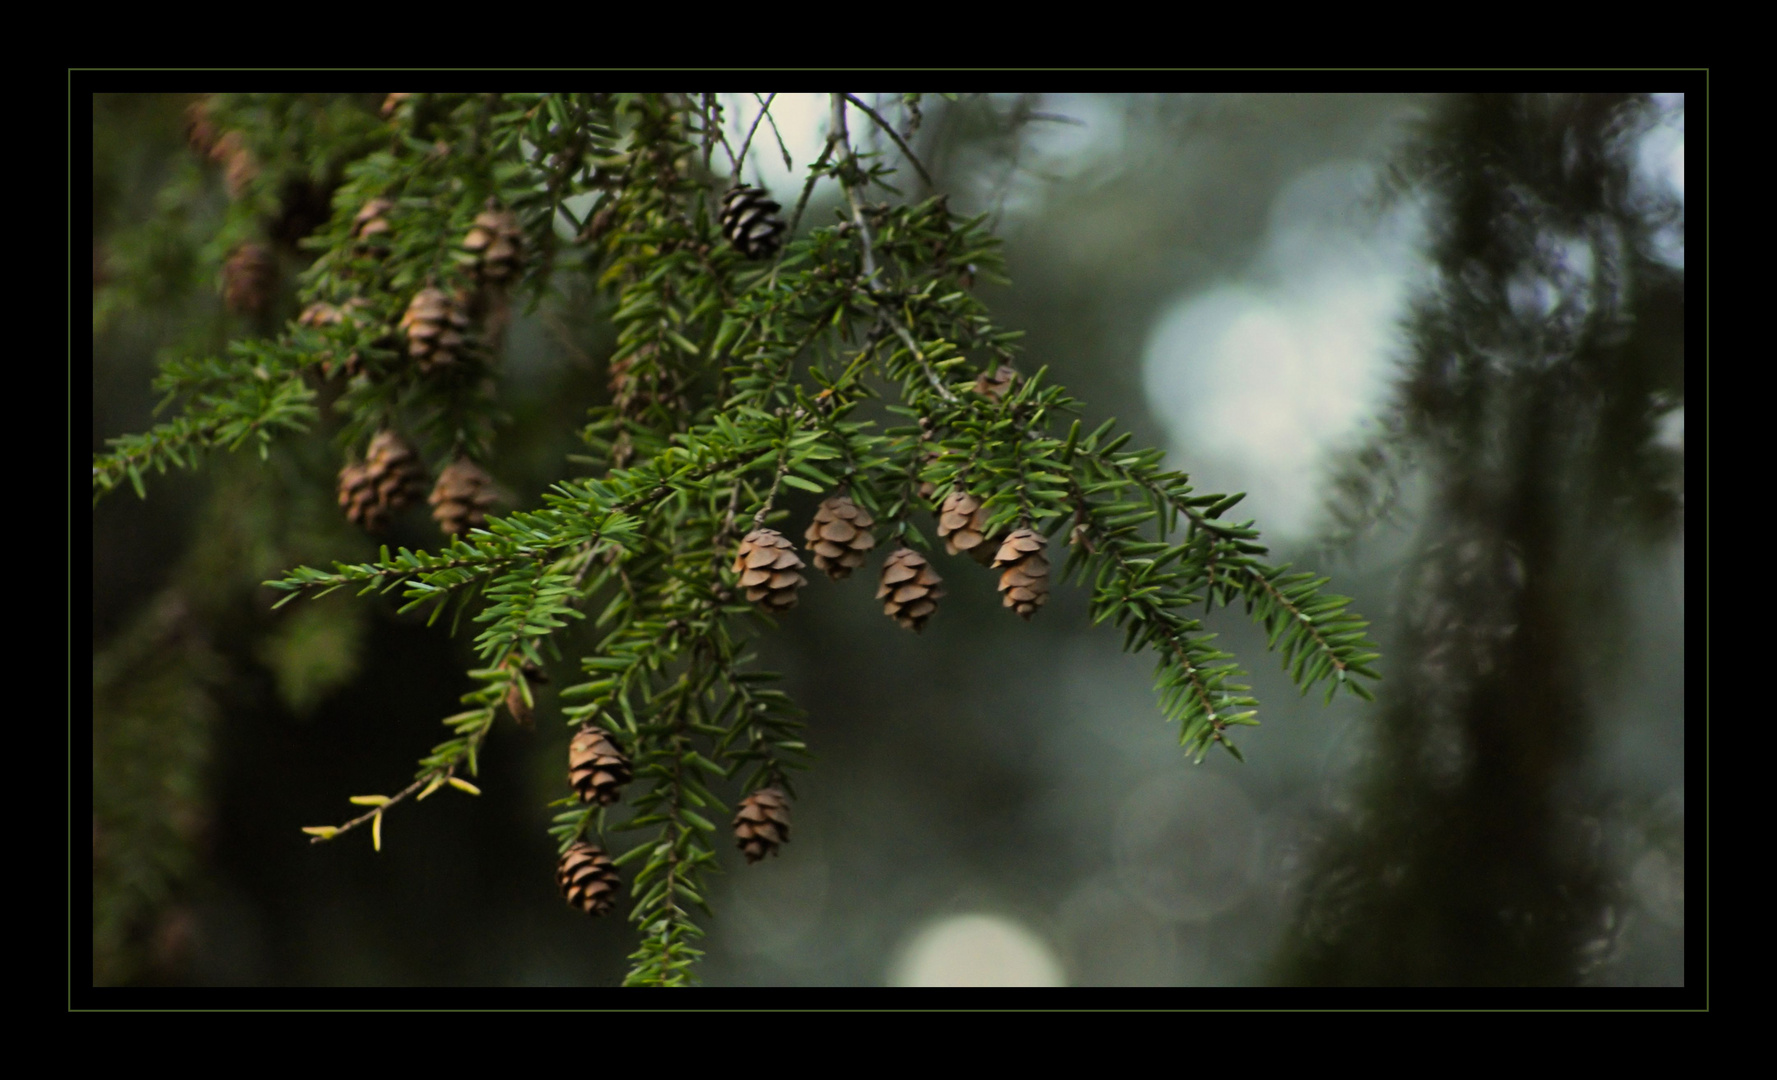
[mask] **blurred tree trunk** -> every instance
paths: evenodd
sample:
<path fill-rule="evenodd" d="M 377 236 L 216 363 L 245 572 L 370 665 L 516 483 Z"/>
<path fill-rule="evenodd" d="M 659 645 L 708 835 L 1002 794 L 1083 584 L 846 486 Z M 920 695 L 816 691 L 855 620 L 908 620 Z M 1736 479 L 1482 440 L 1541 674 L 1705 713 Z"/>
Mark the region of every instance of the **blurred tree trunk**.
<path fill-rule="evenodd" d="M 1655 439 L 1662 416 L 1682 405 L 1682 273 L 1656 257 L 1657 232 L 1682 218 L 1682 206 L 1649 191 L 1634 172 L 1637 143 L 1656 113 L 1646 96 L 1488 95 L 1452 98 L 1404 158 L 1403 178 L 1432 196 L 1434 278 L 1407 321 L 1412 351 L 1383 434 L 1344 483 L 1355 502 L 1421 468 L 1431 483 L 1421 533 L 1401 588 L 1402 638 L 1392 647 L 1374 754 L 1354 812 L 1319 849 L 1275 974 L 1283 982 L 1328 985 L 1553 985 L 1577 983 L 1620 925 L 1620 906 L 1596 837 L 1595 800 L 1580 770 L 1595 733 L 1587 680 L 1603 677 L 1626 614 L 1618 598 L 1631 545 L 1674 538 L 1682 527 L 1681 454 Z"/>

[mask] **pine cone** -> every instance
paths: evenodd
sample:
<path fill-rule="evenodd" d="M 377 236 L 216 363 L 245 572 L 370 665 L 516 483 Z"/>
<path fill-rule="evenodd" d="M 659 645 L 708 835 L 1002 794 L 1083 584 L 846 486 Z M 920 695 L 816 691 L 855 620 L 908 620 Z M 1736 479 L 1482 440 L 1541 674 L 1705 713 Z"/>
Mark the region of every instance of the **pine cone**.
<path fill-rule="evenodd" d="M 748 259 L 767 258 L 777 253 L 786 224 L 777 214 L 782 206 L 769 198 L 765 190 L 738 184 L 724 195 L 720 219 L 723 236 Z"/>
<path fill-rule="evenodd" d="M 221 164 L 224 170 L 224 185 L 230 198 L 237 201 L 245 194 L 247 186 L 259 175 L 259 165 L 252 151 L 247 147 L 245 137 L 240 131 L 231 130 L 221 134 L 210 148 L 210 159 Z"/>
<path fill-rule="evenodd" d="M 391 515 L 418 497 L 424 490 L 425 470 L 412 447 L 391 430 L 384 430 L 375 435 L 364 463 L 347 465 L 340 473 L 338 501 L 351 521 L 372 533 L 379 533 L 385 528 Z"/>
<path fill-rule="evenodd" d="M 422 373 L 430 373 L 443 366 L 453 363 L 466 344 L 465 334 L 470 320 L 465 310 L 466 305 L 434 287 L 427 287 L 416 294 L 400 321 L 399 327 L 407 337 L 409 354 L 418 364 Z"/>
<path fill-rule="evenodd" d="M 986 513 L 978 499 L 961 489 L 955 489 L 945 498 L 940 511 L 937 529 L 939 537 L 944 540 L 947 553 L 967 552 L 978 561 L 986 564 L 994 548 L 985 544 Z"/>
<path fill-rule="evenodd" d="M 569 780 L 582 802 L 609 805 L 619 801 L 621 787 L 633 778 L 632 765 L 605 730 L 588 724 L 581 728 L 571 741 L 569 751 Z"/>
<path fill-rule="evenodd" d="M 276 275 L 276 264 L 270 252 L 260 244 L 249 242 L 238 246 L 226 260 L 223 269 L 225 303 L 229 309 L 239 314 L 256 315 L 264 311 L 274 287 Z"/>
<path fill-rule="evenodd" d="M 869 529 L 874 522 L 872 516 L 845 493 L 828 496 L 819 507 L 805 533 L 808 548 L 813 554 L 814 565 L 834 580 L 844 579 L 865 562 L 867 552 L 875 546 L 875 540 Z"/>
<path fill-rule="evenodd" d="M 597 845 L 582 842 L 572 846 L 562 855 L 558 866 L 557 881 L 564 897 L 570 905 L 596 917 L 612 910 L 621 881 L 612 859 Z"/>
<path fill-rule="evenodd" d="M 749 863 L 754 863 L 771 854 L 775 854 L 781 845 L 788 842 L 790 821 L 787 800 L 783 792 L 776 788 L 764 788 L 744 797 L 732 825 L 740 849 L 744 852 Z"/>
<path fill-rule="evenodd" d="M 1015 530 L 1001 544 L 993 564 L 996 569 L 1003 568 L 998 590 L 1003 593 L 1003 606 L 1015 609 L 1027 621 L 1047 600 L 1049 588 L 1049 564 L 1045 554 L 1046 538 L 1028 528 Z"/>
<path fill-rule="evenodd" d="M 526 700 L 523 689 L 516 678 L 509 688 L 504 704 L 516 723 L 527 730 L 534 729 L 534 712 L 532 704 Z"/>
<path fill-rule="evenodd" d="M 922 554 L 910 548 L 902 547 L 890 554 L 884 563 L 876 599 L 887 599 L 883 611 L 905 628 L 919 632 L 936 608 L 936 601 L 944 596 L 941 579 Z"/>
<path fill-rule="evenodd" d="M 980 375 L 974 385 L 975 391 L 997 403 L 1003 401 L 1015 383 L 1017 376 L 1016 370 L 1007 365 L 1001 365 L 993 372 Z"/>
<path fill-rule="evenodd" d="M 523 233 L 517 217 L 513 212 L 491 205 L 475 218 L 473 226 L 462 242 L 463 249 L 474 256 L 477 273 L 484 282 L 503 282 L 514 276 L 519 267 Z"/>
<path fill-rule="evenodd" d="M 944 454 L 942 447 L 934 442 L 935 434 L 934 425 L 930 418 L 923 416 L 919 418 L 921 452 L 919 472 L 923 472 L 926 468 L 938 461 Z M 935 486 L 931 481 L 920 479 L 918 485 L 918 492 L 921 498 L 930 499 L 935 492 Z"/>
<path fill-rule="evenodd" d="M 656 402 L 659 377 L 657 367 L 647 363 L 658 350 L 653 344 L 644 344 L 634 351 L 611 363 L 608 372 L 608 382 L 613 404 L 621 415 L 632 418 L 638 417 L 652 404 Z"/>
<path fill-rule="evenodd" d="M 298 319 L 299 325 L 320 329 L 349 322 L 361 326 L 368 318 L 370 303 L 362 297 L 353 297 L 344 304 L 338 306 L 324 302 L 314 302 L 302 311 Z M 358 352 L 353 352 L 337 365 L 348 378 L 358 375 L 363 369 L 362 360 Z M 335 369 L 334 354 L 330 351 L 322 354 L 320 365 L 323 377 L 331 377 Z"/>
<path fill-rule="evenodd" d="M 447 535 L 460 536 L 485 524 L 485 511 L 496 502 L 492 479 L 484 470 L 466 458 L 459 458 L 442 471 L 428 499 L 428 503 L 434 507 L 433 515 L 441 530 Z"/>
<path fill-rule="evenodd" d="M 772 612 L 784 611 L 796 606 L 798 589 L 807 579 L 795 572 L 806 565 L 796 554 L 790 541 L 774 530 L 760 528 L 748 533 L 739 546 L 733 568 L 740 575 L 739 584 L 746 589 L 746 598 Z"/>
<path fill-rule="evenodd" d="M 204 95 L 191 103 L 186 109 L 186 132 L 188 143 L 193 152 L 202 158 L 210 158 L 220 134 L 210 115 L 212 100 L 211 95 Z"/>
<path fill-rule="evenodd" d="M 374 198 L 367 202 L 355 215 L 351 234 L 353 238 L 374 249 L 387 250 L 386 235 L 393 230 L 386 214 L 394 208 L 394 202 L 385 198 Z"/>
<path fill-rule="evenodd" d="M 546 675 L 538 665 L 523 659 L 516 653 L 506 660 L 506 668 L 515 670 L 504 704 L 515 721 L 522 727 L 528 730 L 534 729 L 534 711 L 532 702 L 526 698 L 529 684 L 546 684 L 548 680 Z"/>

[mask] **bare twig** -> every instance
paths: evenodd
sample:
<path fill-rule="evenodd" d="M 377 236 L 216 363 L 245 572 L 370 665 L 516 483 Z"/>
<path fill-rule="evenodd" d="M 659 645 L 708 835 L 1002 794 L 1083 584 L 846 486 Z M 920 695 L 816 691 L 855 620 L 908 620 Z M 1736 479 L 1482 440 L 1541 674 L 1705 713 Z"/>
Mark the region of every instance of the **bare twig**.
<path fill-rule="evenodd" d="M 732 182 L 738 184 L 740 180 L 740 173 L 760 122 L 768 117 L 770 105 L 777 95 L 773 93 L 769 97 L 761 98 L 756 93 L 754 98 L 760 98 L 761 110 L 749 128 L 738 158 L 735 163 Z M 786 149 L 785 157 L 788 164 L 789 156 Z M 782 143 L 780 134 L 779 143 L 781 149 Z M 776 131 L 775 122 L 772 129 Z"/>
<path fill-rule="evenodd" d="M 769 98 L 761 100 L 763 117 L 770 126 L 780 150 L 786 169 L 790 171 L 794 169 L 792 157 L 775 122 L 775 117 L 770 114 L 769 110 L 770 102 L 778 95 L 774 94 Z M 757 127 L 757 118 L 754 126 Z M 755 94 L 756 99 L 760 95 Z"/>
<path fill-rule="evenodd" d="M 874 254 L 873 237 L 863 213 L 863 205 L 854 185 L 858 170 L 854 151 L 851 146 L 845 116 L 845 104 L 850 95 L 832 94 L 831 99 L 832 105 L 831 138 L 844 150 L 839 180 L 851 210 L 854 224 L 859 232 L 863 247 L 866 282 L 873 288 L 877 270 Z"/>
<path fill-rule="evenodd" d="M 918 172 L 929 190 L 936 186 L 927 171 L 909 146 L 884 118 L 854 95 L 844 94 L 844 98 L 864 111 L 875 123 L 878 127 L 890 137 Z"/>
<path fill-rule="evenodd" d="M 873 235 L 863 211 L 863 205 L 853 182 L 858 173 L 855 155 L 851 147 L 844 113 L 846 101 L 853 98 L 847 94 L 832 94 L 832 131 L 828 149 L 836 142 L 843 150 L 843 164 L 840 170 L 840 182 L 852 212 L 852 221 L 861 239 L 867 288 L 874 289 L 877 275 Z M 879 308 L 879 316 L 901 339 L 920 366 L 932 387 L 946 401 L 954 403 L 957 399 L 936 375 L 912 334 L 884 305 Z"/>

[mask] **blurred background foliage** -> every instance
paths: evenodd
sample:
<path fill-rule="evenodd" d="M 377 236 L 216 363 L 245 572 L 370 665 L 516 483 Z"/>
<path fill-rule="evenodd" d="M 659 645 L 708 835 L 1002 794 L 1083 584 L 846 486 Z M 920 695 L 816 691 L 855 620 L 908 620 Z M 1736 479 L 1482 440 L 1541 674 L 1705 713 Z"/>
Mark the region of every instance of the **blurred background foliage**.
<path fill-rule="evenodd" d="M 1245 490 L 1276 555 L 1328 573 L 1371 619 L 1385 654 L 1379 703 L 1301 701 L 1239 612 L 1218 617 L 1265 707 L 1242 766 L 1219 755 L 1191 768 L 1158 714 L 1147 666 L 1085 623 L 1085 596 L 1064 589 L 1030 626 L 1004 616 L 989 575 L 947 574 L 953 597 L 921 637 L 903 633 L 857 588 L 813 588 L 760 652 L 811 716 L 793 843 L 752 868 L 730 851 L 700 975 L 711 985 L 1036 982 L 1087 985 L 1682 983 L 1684 945 L 1682 96 L 1379 95 L 927 96 L 915 147 L 957 210 L 997 213 L 1014 284 L 982 289 L 1002 326 L 1027 330 L 1022 368 L 1045 366 L 1087 404 L 1087 427 L 1115 415 L 1210 489 Z M 403 778 L 467 686 L 468 646 L 377 599 L 340 595 L 276 610 L 261 582 L 295 565 L 370 558 L 375 548 L 334 505 L 340 451 L 327 422 L 270 455 L 223 455 L 94 509 L 94 983 L 284 985 L 616 984 L 632 941 L 622 920 L 587 921 L 559 901 L 546 803 L 562 795 L 566 727 L 500 728 L 484 757 L 481 799 L 439 798 L 387 824 L 384 844 L 308 845 L 297 827 L 336 819 L 344 798 Z M 368 132 L 381 96 L 268 96 L 302 162 L 259 206 L 230 201 L 239 178 L 186 148 L 187 95 L 94 96 L 94 444 L 152 423 L 157 359 L 208 354 L 293 316 L 299 240 L 325 212 L 340 163 L 300 152 L 303 132 L 325 128 L 331 145 Z M 507 330 L 495 475 L 518 507 L 565 474 L 585 408 L 604 401 L 609 311 L 586 283 L 563 280 L 560 297 Z M 271 243 L 284 290 L 256 324 L 222 304 L 221 262 L 243 238 Z M 396 525 L 390 544 L 433 545 L 422 507 Z M 796 155 L 795 101 L 773 107 Z M 787 174 L 761 163 L 759 177 L 782 199 Z"/>

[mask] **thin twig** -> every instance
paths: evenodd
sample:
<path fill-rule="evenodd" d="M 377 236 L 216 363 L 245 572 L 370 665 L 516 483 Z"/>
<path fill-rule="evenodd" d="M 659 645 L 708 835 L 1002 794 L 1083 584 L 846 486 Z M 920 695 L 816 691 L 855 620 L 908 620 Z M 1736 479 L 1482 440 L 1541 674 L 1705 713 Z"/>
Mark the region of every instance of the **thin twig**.
<path fill-rule="evenodd" d="M 832 94 L 832 133 L 829 138 L 836 140 L 844 151 L 839 177 L 842 189 L 851 208 L 854 226 L 858 229 L 862 243 L 867 287 L 873 283 L 876 273 L 873 238 L 864 216 L 862 202 L 853 184 L 857 171 L 856 156 L 851 146 L 845 116 L 845 102 L 850 95 Z"/>
<path fill-rule="evenodd" d="M 773 93 L 768 97 L 761 99 L 761 111 L 755 118 L 747 133 L 738 158 L 735 163 L 732 182 L 736 184 L 740 183 L 740 174 L 753 139 L 760 122 L 768 116 L 770 105 L 777 95 Z M 779 141 L 781 147 L 782 143 L 780 135 Z M 775 123 L 772 130 L 776 131 Z M 755 98 L 761 97 L 755 93 Z"/>
<path fill-rule="evenodd" d="M 857 174 L 856 158 L 849 141 L 849 133 L 844 116 L 845 102 L 851 95 L 832 94 L 832 132 L 829 147 L 836 141 L 843 149 L 843 163 L 838 177 L 851 209 L 853 222 L 862 242 L 866 288 L 873 288 L 877 270 L 874 254 L 873 235 L 863 212 L 862 202 L 852 182 Z M 958 400 L 938 378 L 909 330 L 884 306 L 879 308 L 879 318 L 888 325 L 907 346 L 936 392 L 948 402 L 954 403 Z"/>
<path fill-rule="evenodd" d="M 310 844 L 325 842 L 374 820 L 388 809 L 436 782 L 441 783 L 454 777 L 458 765 L 454 763 L 447 767 L 430 771 L 422 775 L 385 802 L 323 835 L 312 835 Z M 491 724 L 476 736 L 471 736 L 472 741 L 479 743 L 491 726 Z"/>
<path fill-rule="evenodd" d="M 927 171 L 912 150 L 890 124 L 874 110 L 860 100 L 855 95 L 845 94 L 844 98 L 861 109 L 874 121 L 876 125 L 890 137 L 912 164 L 929 190 L 936 187 Z"/>
<path fill-rule="evenodd" d="M 769 112 L 769 98 L 762 103 L 762 113 L 772 130 L 787 170 L 794 170 L 793 157 L 788 150 L 774 117 Z M 772 99 L 777 95 L 773 94 Z"/>
<path fill-rule="evenodd" d="M 771 486 L 766 495 L 763 503 L 755 515 L 752 527 L 756 530 L 763 527 L 765 519 L 770 512 L 783 479 L 789 468 L 790 434 L 786 434 L 781 450 Z M 806 413 L 799 407 L 791 416 L 792 425 Z"/>
<path fill-rule="evenodd" d="M 786 236 L 791 239 L 795 237 L 801 219 L 811 196 L 813 189 L 821 175 L 821 171 L 828 161 L 837 141 L 830 133 L 821 154 L 809 168 L 809 175 L 797 202 Z M 766 283 L 767 290 L 774 288 L 779 269 L 791 246 L 787 243 L 781 246 L 772 267 L 771 273 Z"/>

